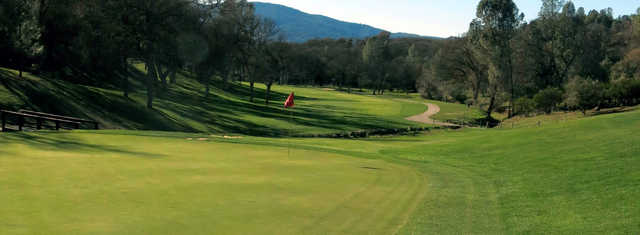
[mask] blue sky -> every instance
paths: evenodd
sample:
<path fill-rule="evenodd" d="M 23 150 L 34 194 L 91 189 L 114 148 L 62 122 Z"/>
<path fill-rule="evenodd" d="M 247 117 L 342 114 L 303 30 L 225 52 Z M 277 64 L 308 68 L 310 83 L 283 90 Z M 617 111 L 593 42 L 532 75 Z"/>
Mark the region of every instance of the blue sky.
<path fill-rule="evenodd" d="M 479 0 L 347 0 L 259 0 L 261 1 L 286 5 L 308 13 L 324 15 L 344 21 L 366 24 L 394 32 L 406 32 L 424 35 L 446 37 L 459 35 L 467 31 L 469 23 L 475 16 L 475 9 Z M 640 0 L 573 0 L 576 7 L 584 7 L 587 12 L 592 9 L 600 10 L 612 6 L 615 16 L 635 13 L 640 4 Z M 528 20 L 535 18 L 539 11 L 542 2 L 538 0 L 514 0 Z"/>

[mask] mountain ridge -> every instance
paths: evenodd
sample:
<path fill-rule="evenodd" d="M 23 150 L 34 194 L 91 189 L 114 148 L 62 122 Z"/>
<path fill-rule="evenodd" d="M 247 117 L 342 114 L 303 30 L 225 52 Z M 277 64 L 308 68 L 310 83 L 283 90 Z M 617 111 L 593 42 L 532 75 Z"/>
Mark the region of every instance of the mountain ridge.
<path fill-rule="evenodd" d="M 293 42 L 305 42 L 314 39 L 320 39 L 329 38 L 333 39 L 346 38 L 352 38 L 361 39 L 374 36 L 385 30 L 364 24 L 348 22 L 339 20 L 322 15 L 314 14 L 310 14 L 294 8 L 283 5 L 256 1 L 250 3 L 254 4 L 256 15 L 273 20 L 275 23 L 285 35 L 288 41 Z M 391 34 L 391 38 L 439 38 L 437 37 L 425 36 L 414 34 L 400 32 Z"/>

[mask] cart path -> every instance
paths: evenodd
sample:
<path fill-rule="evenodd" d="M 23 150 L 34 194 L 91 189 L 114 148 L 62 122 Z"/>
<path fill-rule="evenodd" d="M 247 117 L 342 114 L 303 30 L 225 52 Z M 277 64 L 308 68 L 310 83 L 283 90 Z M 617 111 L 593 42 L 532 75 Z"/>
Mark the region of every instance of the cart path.
<path fill-rule="evenodd" d="M 427 124 L 431 124 L 443 126 L 460 126 L 455 124 L 450 123 L 442 122 L 431 119 L 432 116 L 440 112 L 440 107 L 437 105 L 430 103 L 426 103 L 424 104 L 428 107 L 427 111 L 421 114 L 405 118 L 407 120 L 424 123 Z"/>

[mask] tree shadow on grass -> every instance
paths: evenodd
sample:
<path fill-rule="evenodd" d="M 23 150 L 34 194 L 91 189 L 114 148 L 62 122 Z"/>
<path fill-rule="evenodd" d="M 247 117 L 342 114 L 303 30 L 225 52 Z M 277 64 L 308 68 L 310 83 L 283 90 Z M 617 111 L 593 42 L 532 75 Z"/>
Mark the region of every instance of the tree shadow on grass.
<path fill-rule="evenodd" d="M 124 97 L 102 89 L 79 85 L 74 85 L 60 80 L 50 79 L 41 79 L 37 81 L 28 78 L 20 79 L 3 75 L 2 84 L 11 94 L 19 99 L 22 104 L 10 108 L 14 110 L 25 109 L 61 115 L 92 119 L 100 122 L 102 127 L 113 128 L 140 129 L 148 129 L 174 131 L 178 130 L 185 131 L 192 131 L 177 122 L 172 122 L 153 110 L 147 109 L 142 105 L 129 98 Z"/>
<path fill-rule="evenodd" d="M 264 136 L 278 136 L 285 135 L 288 131 L 281 127 L 271 127 L 257 124 L 253 122 L 242 120 L 240 116 L 252 116 L 277 120 L 290 123 L 295 125 L 319 128 L 335 131 L 343 131 L 357 129 L 379 129 L 402 126 L 403 122 L 395 122 L 368 115 L 354 115 L 347 112 L 338 112 L 336 107 L 328 106 L 319 108 L 313 107 L 299 107 L 286 111 L 275 105 L 266 105 L 230 100 L 217 94 L 212 94 L 204 101 L 196 96 L 181 92 L 170 92 L 167 99 L 159 102 L 158 109 L 167 112 L 175 113 L 183 118 L 216 127 L 225 132 Z M 177 100 L 181 103 L 172 102 Z"/>
<path fill-rule="evenodd" d="M 0 144 L 5 145 L 11 143 L 20 143 L 37 149 L 53 151 L 64 151 L 88 153 L 103 152 L 121 154 L 126 156 L 148 158 L 158 158 L 165 157 L 165 155 L 159 154 L 153 154 L 144 152 L 128 151 L 116 146 L 102 145 L 88 144 L 76 139 L 74 139 L 68 136 L 56 134 L 54 135 L 44 135 L 20 132 L 18 133 L 7 133 L 0 135 Z M 1 152 L 0 154 L 7 154 Z"/>
<path fill-rule="evenodd" d="M 298 106 L 287 112 L 282 109 L 280 102 L 287 98 L 288 94 L 272 91 L 271 96 L 274 101 L 271 105 L 266 105 L 261 101 L 266 91 L 261 88 L 255 88 L 256 102 L 248 102 L 249 87 L 238 83 L 228 83 L 225 91 L 220 84 L 215 84 L 216 89 L 207 97 L 203 96 L 202 85 L 193 79 L 183 78 L 166 89 L 157 90 L 161 95 L 154 100 L 155 109 L 147 109 L 144 102 L 146 95 L 145 91 L 131 91 L 131 98 L 126 98 L 118 91 L 108 90 L 92 87 L 72 84 L 64 81 L 45 77 L 41 79 L 19 78 L 9 72 L 0 70 L 1 82 L 12 95 L 23 103 L 10 108 L 15 111 L 24 109 L 97 120 L 103 128 L 191 132 L 232 133 L 259 136 L 286 136 L 289 132 L 287 123 L 305 128 L 290 134 L 299 134 L 307 132 L 309 128 L 324 129 L 328 132 L 392 128 L 407 125 L 405 123 L 387 120 L 371 115 L 351 113 L 343 108 L 327 105 L 315 105 L 311 107 Z M 267 124 L 261 124 L 258 118 L 276 120 L 280 122 L 279 126 L 271 126 Z M 143 78 L 141 73 L 133 71 L 131 80 L 137 81 Z M 296 100 L 320 100 L 315 98 L 297 96 Z"/>

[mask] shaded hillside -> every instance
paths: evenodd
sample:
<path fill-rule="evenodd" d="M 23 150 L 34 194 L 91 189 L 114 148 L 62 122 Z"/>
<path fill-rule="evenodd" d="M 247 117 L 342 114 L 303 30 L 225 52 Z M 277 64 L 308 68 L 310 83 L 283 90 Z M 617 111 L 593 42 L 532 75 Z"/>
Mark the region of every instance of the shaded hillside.
<path fill-rule="evenodd" d="M 15 71 L 0 68 L 0 109 L 14 110 L 27 109 L 93 119 L 100 122 L 101 126 L 112 129 L 153 130 L 215 133 L 233 133 L 263 136 L 278 136 L 292 134 L 309 134 L 332 133 L 367 129 L 400 128 L 420 125 L 403 119 L 407 116 L 423 112 L 425 106 L 364 95 L 357 95 L 323 89 L 280 86 L 273 86 L 272 98 L 273 102 L 269 105 L 264 105 L 265 87 L 261 84 L 256 85 L 256 103 L 249 102 L 249 87 L 244 84 L 231 83 L 224 87 L 221 81 L 214 81 L 215 86 L 207 98 L 203 96 L 204 86 L 185 73 L 179 74 L 177 84 L 173 84 L 166 90 L 160 91 L 154 103 L 154 110 L 145 108 L 146 94 L 144 87 L 140 82 L 145 75 L 140 71 L 133 79 L 133 90 L 128 98 L 123 97 L 121 91 L 117 90 L 72 84 L 66 81 L 43 77 L 27 73 L 24 78 L 18 78 Z M 292 113 L 286 112 L 282 109 L 282 102 L 292 90 L 296 92 L 296 108 L 292 109 Z"/>

